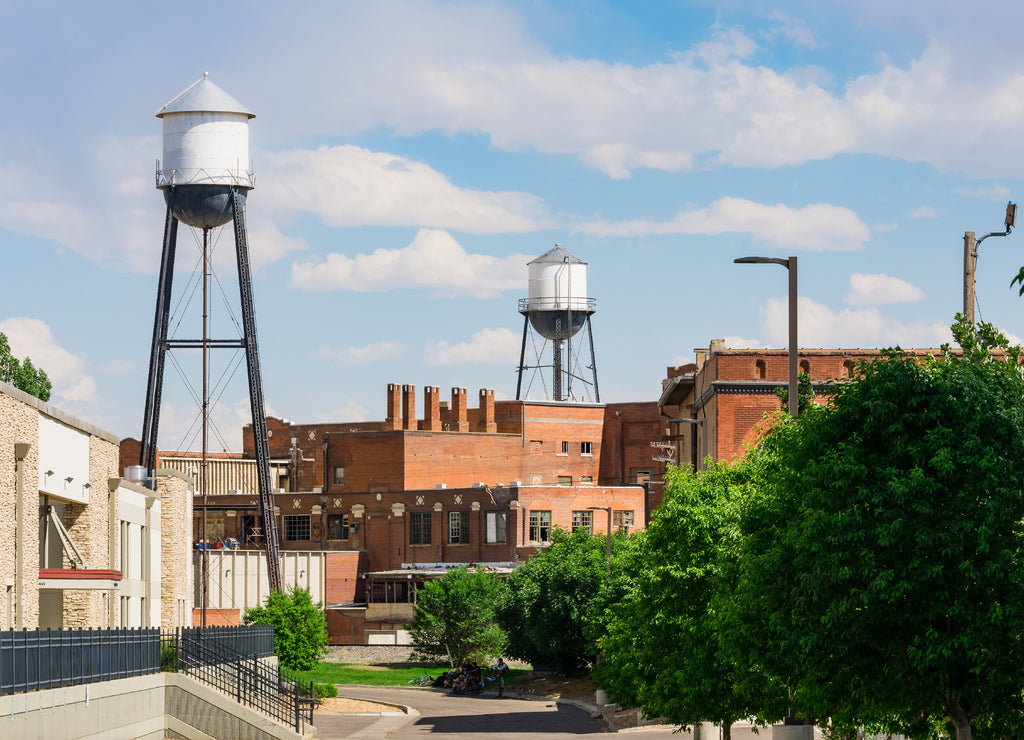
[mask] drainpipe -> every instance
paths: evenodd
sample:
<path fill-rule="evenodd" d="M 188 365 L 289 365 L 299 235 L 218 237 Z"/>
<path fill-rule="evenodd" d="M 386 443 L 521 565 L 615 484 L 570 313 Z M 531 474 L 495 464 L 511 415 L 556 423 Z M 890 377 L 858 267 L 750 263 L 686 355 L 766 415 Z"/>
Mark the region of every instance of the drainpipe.
<path fill-rule="evenodd" d="M 120 570 L 121 565 L 118 559 L 119 550 L 118 543 L 120 528 L 119 514 L 117 505 L 118 499 L 118 489 L 121 478 L 108 478 L 108 519 L 109 523 L 108 552 L 109 568 L 113 570 Z M 120 600 L 113 591 L 108 591 L 108 627 L 112 628 L 117 626 L 115 618 L 115 613 Z M 122 581 L 126 578 L 127 574 L 122 572 Z M 122 550 L 126 543 L 120 543 Z M 122 621 L 125 615 L 121 615 Z"/>
<path fill-rule="evenodd" d="M 15 525 L 15 591 L 16 607 L 14 628 L 21 630 L 24 626 L 24 594 L 23 577 L 25 555 L 24 536 L 25 529 L 24 472 L 24 461 L 31 447 L 28 443 L 15 443 L 16 474 Z"/>

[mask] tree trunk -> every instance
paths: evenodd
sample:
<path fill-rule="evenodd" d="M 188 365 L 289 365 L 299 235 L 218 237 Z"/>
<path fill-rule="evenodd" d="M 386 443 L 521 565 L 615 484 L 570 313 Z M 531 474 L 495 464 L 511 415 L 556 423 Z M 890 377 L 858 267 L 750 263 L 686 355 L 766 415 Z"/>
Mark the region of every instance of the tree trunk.
<path fill-rule="evenodd" d="M 731 732 L 732 722 L 728 723 L 723 723 L 722 728 L 722 740 L 731 740 Z"/>
<path fill-rule="evenodd" d="M 956 734 L 956 740 L 973 740 L 972 727 L 971 728 L 970 718 L 959 702 L 954 698 L 948 695 L 944 695 L 943 697 L 950 719 L 954 726 Z"/>

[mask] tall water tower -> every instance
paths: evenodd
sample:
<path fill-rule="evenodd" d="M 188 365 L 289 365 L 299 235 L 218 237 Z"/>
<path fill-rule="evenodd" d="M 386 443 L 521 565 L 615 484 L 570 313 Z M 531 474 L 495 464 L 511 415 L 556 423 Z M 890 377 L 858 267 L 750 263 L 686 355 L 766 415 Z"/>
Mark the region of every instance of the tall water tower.
<path fill-rule="evenodd" d="M 210 349 L 232 348 L 245 350 L 257 468 L 259 498 L 270 588 L 280 590 L 277 532 L 269 473 L 269 457 L 266 424 L 258 351 L 245 218 L 246 195 L 254 186 L 254 176 L 249 164 L 248 121 L 255 115 L 204 76 L 157 111 L 155 115 L 163 121 L 163 162 L 157 161 L 156 186 L 164 195 L 166 214 L 139 464 L 152 476 L 155 465 L 166 352 L 172 349 L 200 349 L 202 353 L 202 460 L 200 492 L 206 505 L 207 430 L 209 409 L 208 388 L 208 353 Z M 233 226 L 242 317 L 241 338 L 219 339 L 208 337 L 209 232 L 230 222 Z M 202 231 L 203 291 L 202 337 L 182 339 L 168 337 L 178 222 Z"/>
<path fill-rule="evenodd" d="M 522 400 L 523 377 L 528 369 L 538 370 L 548 366 L 539 363 L 544 347 L 537 351 L 537 365 L 525 365 L 526 351 L 531 326 L 535 333 L 552 342 L 552 386 L 551 401 L 573 401 L 590 396 L 596 404 L 600 401 L 590 316 L 596 312 L 596 300 L 587 296 L 586 263 L 556 244 L 554 248 L 528 263 L 528 298 L 519 300 L 519 311 L 524 317 L 523 339 L 519 366 L 516 399 Z M 573 339 L 586 326 L 589 353 L 573 343 Z M 583 376 L 586 370 L 590 371 L 591 380 Z"/>

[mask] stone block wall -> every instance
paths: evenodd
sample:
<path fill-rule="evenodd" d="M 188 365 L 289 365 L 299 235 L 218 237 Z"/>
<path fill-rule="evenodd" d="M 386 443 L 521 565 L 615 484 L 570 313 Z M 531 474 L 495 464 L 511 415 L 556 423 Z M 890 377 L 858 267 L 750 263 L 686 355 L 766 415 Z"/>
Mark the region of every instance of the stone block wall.
<path fill-rule="evenodd" d="M 162 571 L 161 596 L 161 628 L 191 626 L 192 594 L 192 488 L 185 476 L 173 470 L 159 468 L 156 472 L 157 489 L 161 499 L 161 549 Z"/>
<path fill-rule="evenodd" d="M 38 590 L 39 544 L 37 520 L 38 516 L 38 455 L 39 411 L 17 397 L 25 395 L 1 383 L 0 393 L 0 608 L 0 626 L 26 627 L 32 629 L 38 627 L 39 613 Z M 16 463 L 15 446 L 19 443 L 29 444 L 28 452 L 22 464 L 24 485 L 23 498 L 25 511 L 21 513 L 23 521 L 28 523 L 21 533 L 24 557 L 22 575 L 23 621 L 19 623 L 14 618 L 18 611 L 15 580 L 16 566 Z M 8 624 L 8 607 L 10 611 L 12 624 Z"/>

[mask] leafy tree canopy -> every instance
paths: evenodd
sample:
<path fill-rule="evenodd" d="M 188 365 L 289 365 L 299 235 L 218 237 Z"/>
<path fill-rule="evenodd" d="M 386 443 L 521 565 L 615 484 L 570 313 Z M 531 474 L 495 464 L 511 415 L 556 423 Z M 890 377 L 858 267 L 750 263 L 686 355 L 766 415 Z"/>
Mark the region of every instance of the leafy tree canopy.
<path fill-rule="evenodd" d="M 1021 688 L 1024 684 L 1024 382 L 1014 349 L 988 324 L 975 328 L 960 319 L 953 331 L 964 352 L 921 362 L 896 350 L 859 366 L 857 377 L 837 388 L 829 406 L 809 408 L 796 422 L 782 420 L 750 456 L 761 468 L 758 492 L 743 516 L 743 571 L 733 606 L 745 631 L 750 657 L 785 678 L 802 713 L 847 727 L 869 722 L 908 734 L 923 733 L 934 718 L 946 717 L 961 740 L 989 728 L 1010 736 L 1023 736 Z M 1007 351 L 995 357 L 989 350 L 1001 347 Z"/>
<path fill-rule="evenodd" d="M 529 559 L 509 576 L 496 616 L 509 638 L 508 652 L 513 657 L 532 663 L 535 668 L 573 675 L 585 670 L 594 660 L 597 653 L 596 636 L 602 632 L 600 626 L 609 588 L 614 588 L 615 576 L 609 584 L 607 574 L 606 535 L 596 536 L 581 528 L 572 534 L 557 528 L 553 534 L 551 547 Z M 613 536 L 612 573 L 618 572 L 617 562 L 629 539 L 625 534 Z"/>
<path fill-rule="evenodd" d="M 0 381 L 8 383 L 23 391 L 44 401 L 48 401 L 51 395 L 52 385 L 45 371 L 40 368 L 35 368 L 30 358 L 26 357 L 22 363 L 14 357 L 5 334 L 0 331 Z"/>
<path fill-rule="evenodd" d="M 739 506 L 746 493 L 746 463 L 733 466 L 709 460 L 709 468 L 696 474 L 687 469 L 671 469 L 668 475 L 665 496 L 647 530 L 637 535 L 639 542 L 632 586 L 623 599 L 613 606 L 606 637 L 601 641 L 601 657 L 594 671 L 595 678 L 614 700 L 624 705 L 643 707 L 646 713 L 685 726 L 710 720 L 722 726 L 728 739 L 732 723 L 772 704 L 771 697 L 749 695 L 750 689 L 770 690 L 764 679 L 755 680 L 730 660 L 720 646 L 718 620 L 720 595 L 730 593 L 736 578 L 736 546 Z M 781 711 L 776 690 L 775 710 Z"/>
<path fill-rule="evenodd" d="M 289 593 L 274 591 L 270 593 L 264 605 L 247 609 L 243 618 L 244 624 L 265 624 L 274 626 L 275 652 L 282 666 L 294 670 L 311 670 L 316 666 L 325 652 L 329 641 L 325 616 L 320 604 L 313 604 L 309 589 L 295 588 Z"/>
<path fill-rule="evenodd" d="M 409 628 L 416 653 L 425 659 L 445 658 L 452 668 L 468 658 L 482 661 L 502 655 L 505 643 L 505 635 L 494 619 L 494 608 L 504 586 L 498 576 L 481 568 L 472 571 L 464 566 L 448 572 L 442 578 L 427 582 L 418 593 L 413 622 Z"/>

